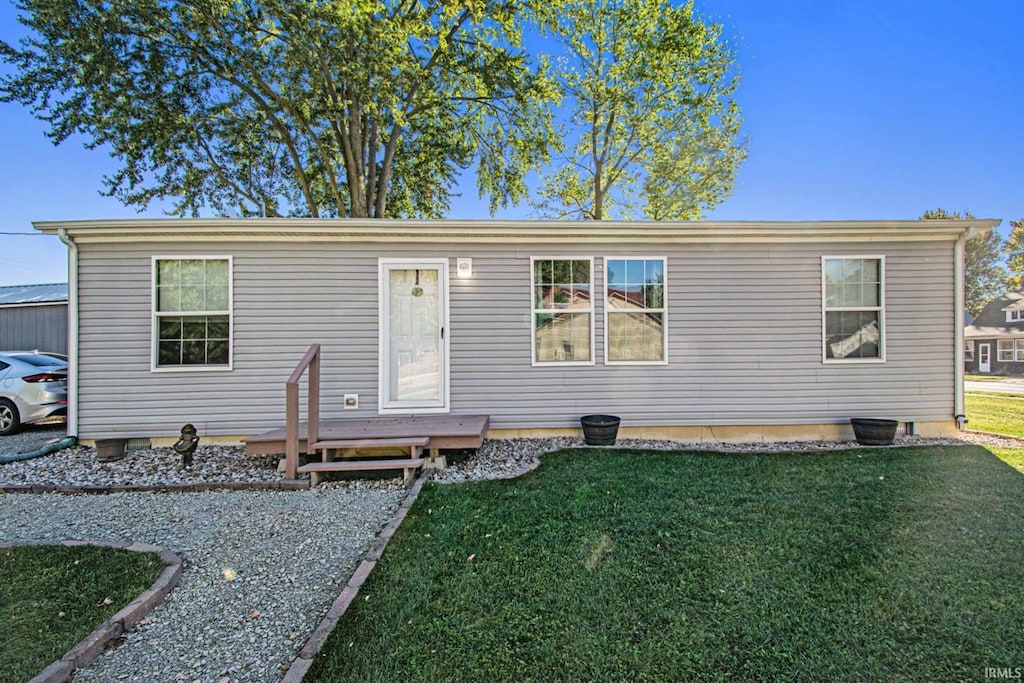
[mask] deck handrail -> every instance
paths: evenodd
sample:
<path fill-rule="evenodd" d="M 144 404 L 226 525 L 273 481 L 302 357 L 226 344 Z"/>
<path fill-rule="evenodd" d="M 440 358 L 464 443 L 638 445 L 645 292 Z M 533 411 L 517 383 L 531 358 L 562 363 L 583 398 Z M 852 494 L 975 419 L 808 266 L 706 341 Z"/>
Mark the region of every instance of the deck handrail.
<path fill-rule="evenodd" d="M 286 439 L 285 443 L 286 477 L 290 479 L 297 479 L 299 434 L 299 382 L 308 368 L 308 396 L 307 419 L 308 427 L 307 448 L 318 441 L 320 385 L 320 344 L 313 344 L 309 348 L 286 382 Z"/>

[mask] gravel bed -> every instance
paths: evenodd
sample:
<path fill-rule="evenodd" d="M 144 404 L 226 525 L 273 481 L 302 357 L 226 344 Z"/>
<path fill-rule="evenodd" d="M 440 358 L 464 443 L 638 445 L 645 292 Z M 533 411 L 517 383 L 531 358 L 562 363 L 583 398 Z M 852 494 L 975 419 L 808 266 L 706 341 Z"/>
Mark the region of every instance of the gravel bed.
<path fill-rule="evenodd" d="M 117 493 L 108 495 L 0 494 L 0 540 L 42 542 L 75 539 L 98 541 L 140 541 L 164 547 L 183 557 L 183 575 L 176 588 L 134 629 L 125 635 L 123 645 L 110 649 L 75 676 L 75 682 L 148 681 L 277 682 L 339 594 L 382 526 L 390 519 L 405 493 L 353 483 L 325 486 L 306 491 L 233 491 L 186 493 Z"/>
<path fill-rule="evenodd" d="M 264 483 L 282 481 L 285 475 L 276 469 L 280 456 L 246 456 L 242 447 L 234 446 L 199 446 L 195 453 L 192 468 L 181 467 L 181 456 L 169 448 L 128 451 L 123 459 L 105 463 L 98 462 L 94 448 L 77 446 L 28 460 L 0 465 L 0 485 L 103 486 L 155 486 L 159 485 L 237 482 Z"/>
<path fill-rule="evenodd" d="M 435 473 L 433 480 L 444 483 L 453 483 L 474 480 L 516 477 L 535 468 L 543 454 L 564 448 L 587 447 L 580 438 L 556 438 L 552 439 L 516 439 L 485 442 L 479 450 L 467 452 L 460 457 L 449 459 L 449 468 Z M 619 439 L 614 447 L 602 447 L 614 449 L 676 450 L 740 453 L 812 452 L 816 451 L 861 448 L 855 441 L 843 442 L 825 442 L 719 443 L 715 444 L 633 439 Z M 895 446 L 962 445 L 965 441 L 991 445 L 1014 445 L 1024 447 L 1024 441 L 965 432 L 962 439 L 902 437 L 895 441 Z"/>
<path fill-rule="evenodd" d="M 961 440 L 978 445 L 1011 448 L 1024 448 L 1024 439 L 982 432 L 974 432 L 966 431 L 962 433 Z"/>
<path fill-rule="evenodd" d="M 161 485 L 235 482 L 270 483 L 284 481 L 284 473 L 276 469 L 280 456 L 247 456 L 241 446 L 198 446 L 191 469 L 181 468 L 181 458 L 170 448 L 129 451 L 123 459 L 108 463 L 97 462 L 94 449 L 77 446 L 34 459 L 0 465 L 0 485 L 101 486 L 157 486 Z M 445 483 L 518 476 L 536 467 L 542 454 L 562 448 L 586 446 L 581 438 L 487 440 L 479 450 L 450 454 L 448 468 L 435 473 L 434 480 Z M 858 448 L 857 442 L 819 442 L 735 443 L 704 444 L 655 440 L 619 439 L 615 448 L 703 450 L 721 452 L 798 452 Z M 894 445 L 961 444 L 965 442 L 1008 447 L 1024 447 L 1024 440 L 972 432 L 962 432 L 959 439 L 930 439 L 918 437 L 899 437 Z M 50 429 L 0 438 L 0 452 L 12 453 L 11 439 L 24 438 L 22 450 L 35 450 L 48 440 L 63 438 L 63 429 Z M 370 479 L 367 485 L 395 487 L 397 479 Z"/>

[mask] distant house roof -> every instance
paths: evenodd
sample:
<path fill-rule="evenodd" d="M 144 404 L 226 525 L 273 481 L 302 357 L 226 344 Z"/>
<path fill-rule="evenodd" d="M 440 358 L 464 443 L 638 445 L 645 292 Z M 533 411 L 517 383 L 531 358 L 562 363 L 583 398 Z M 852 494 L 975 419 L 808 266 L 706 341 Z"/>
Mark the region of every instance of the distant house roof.
<path fill-rule="evenodd" d="M 68 299 L 68 283 L 53 283 L 46 284 L 0 286 L 0 306 L 9 306 L 54 303 L 66 303 Z"/>
<path fill-rule="evenodd" d="M 985 305 L 973 322 L 965 328 L 965 338 L 995 338 L 1024 337 L 1024 320 L 1007 321 L 1007 311 L 1013 311 L 1024 310 L 1024 290 L 1006 293 Z"/>
<path fill-rule="evenodd" d="M 1001 310 L 1005 312 L 1006 311 L 1015 311 L 1024 310 L 1024 296 L 1014 301 L 1008 305 L 1004 306 Z M 1007 297 L 1020 296 L 1021 292 L 1009 294 L 1008 293 Z"/>

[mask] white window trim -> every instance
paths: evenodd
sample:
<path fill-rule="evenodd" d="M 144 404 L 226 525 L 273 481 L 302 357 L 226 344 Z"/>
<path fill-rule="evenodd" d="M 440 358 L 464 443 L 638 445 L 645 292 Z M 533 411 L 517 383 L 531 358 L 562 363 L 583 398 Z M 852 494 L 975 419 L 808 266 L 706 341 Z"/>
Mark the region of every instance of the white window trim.
<path fill-rule="evenodd" d="M 1000 339 L 996 341 L 996 356 L 998 362 L 1014 362 L 1015 350 L 1015 344 L 1013 339 Z M 1009 355 L 1012 356 L 1008 359 L 1003 358 L 1004 349 L 1003 346 L 1009 344 Z"/>
<path fill-rule="evenodd" d="M 198 255 L 194 254 L 172 255 L 155 255 L 151 257 L 151 284 L 150 288 L 151 304 L 151 373 L 228 372 L 233 370 L 233 362 L 235 357 L 234 344 L 233 284 L 234 280 L 233 257 L 229 255 Z M 228 309 L 224 311 L 204 311 L 199 313 L 205 315 L 228 315 L 229 362 L 225 365 L 159 366 L 159 316 L 157 294 L 157 263 L 166 260 L 225 260 L 228 265 Z M 188 315 L 182 312 L 168 312 L 169 315 Z"/>
<path fill-rule="evenodd" d="M 825 255 L 821 257 L 821 272 L 820 276 L 821 290 L 821 355 L 823 364 L 870 364 L 885 363 L 887 350 L 886 335 L 887 329 L 885 309 L 886 299 L 886 268 L 885 255 Z M 827 276 L 826 269 L 827 261 L 842 259 L 879 260 L 879 271 L 880 303 L 879 307 L 827 307 Z M 827 312 L 858 311 L 876 310 L 879 315 L 880 336 L 879 343 L 879 358 L 828 358 L 826 344 L 827 333 L 826 328 Z"/>
<path fill-rule="evenodd" d="M 965 340 L 964 355 L 965 361 L 972 362 L 974 361 L 974 354 L 975 344 L 973 340 Z"/>
<path fill-rule="evenodd" d="M 603 281 L 602 288 L 603 294 L 601 298 L 604 308 L 604 364 L 609 365 L 669 365 L 668 356 L 669 352 L 668 343 L 668 260 L 666 256 L 603 256 Z M 609 260 L 629 260 L 662 261 L 664 277 L 663 286 L 663 307 L 659 309 L 644 309 L 644 312 L 662 313 L 663 326 L 663 358 L 658 360 L 609 360 L 609 320 L 612 315 L 624 314 L 628 312 L 614 309 L 608 303 L 608 264 Z"/>
<path fill-rule="evenodd" d="M 1006 322 L 1018 322 L 1024 319 L 1024 311 L 1018 310 L 1010 310 L 1006 312 Z"/>
<path fill-rule="evenodd" d="M 1007 363 L 1017 363 L 1024 362 L 1024 339 L 998 339 L 996 345 L 996 357 L 998 362 Z M 1010 359 L 1005 359 L 1001 357 L 1003 350 L 1001 347 L 1004 345 L 1009 345 Z"/>
<path fill-rule="evenodd" d="M 450 263 L 448 258 L 397 258 L 383 257 L 378 260 L 378 415 L 406 414 L 450 414 L 451 395 L 450 388 L 450 275 Z M 436 402 L 426 402 L 417 405 L 411 402 L 388 402 L 387 395 L 390 379 L 390 365 L 388 361 L 388 348 L 385 333 L 389 328 L 390 312 L 386 286 L 388 269 L 394 266 L 405 268 L 437 268 L 440 274 L 439 291 L 443 300 L 440 304 L 441 325 L 443 330 L 441 341 L 441 399 Z"/>
<path fill-rule="evenodd" d="M 529 284 L 529 305 L 531 325 L 531 366 L 536 367 L 583 366 L 596 366 L 595 324 L 596 308 L 594 301 L 595 296 L 594 257 L 590 256 L 530 256 Z M 590 312 L 590 322 L 589 343 L 590 347 L 589 360 L 558 361 L 538 361 L 536 353 L 536 325 L 537 313 L 549 309 L 537 309 L 536 304 L 536 284 L 534 280 L 536 261 L 575 260 L 585 260 L 589 261 L 589 272 L 591 292 L 589 309 L 569 309 L 561 312 L 573 312 L 577 313 Z"/>

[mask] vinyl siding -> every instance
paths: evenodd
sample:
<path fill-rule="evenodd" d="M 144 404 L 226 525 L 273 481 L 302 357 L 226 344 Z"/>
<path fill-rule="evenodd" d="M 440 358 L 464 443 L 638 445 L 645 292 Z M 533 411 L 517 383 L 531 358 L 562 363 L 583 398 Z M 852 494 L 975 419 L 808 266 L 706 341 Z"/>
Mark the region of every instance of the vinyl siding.
<path fill-rule="evenodd" d="M 55 304 L 0 307 L 0 350 L 38 350 L 66 354 L 68 341 L 68 308 L 66 303 Z"/>
<path fill-rule="evenodd" d="M 821 243 L 637 246 L 610 245 L 396 244 L 323 243 L 81 244 L 79 254 L 80 304 L 80 437 L 171 436 L 189 421 L 203 434 L 253 434 L 284 424 L 284 382 L 311 343 L 322 344 L 322 417 L 371 417 L 377 414 L 378 339 L 377 276 L 378 257 L 450 258 L 451 413 L 490 415 L 492 429 L 574 427 L 583 413 L 615 413 L 629 426 L 810 424 L 846 422 L 851 416 L 888 417 L 905 421 L 951 421 L 953 409 L 953 243 L 949 241 Z M 151 265 L 153 255 L 233 256 L 233 370 L 227 371 L 151 372 Z M 886 256 L 886 362 L 865 364 L 822 363 L 821 256 L 880 255 Z M 531 365 L 531 257 L 594 257 L 595 364 L 570 366 Z M 604 257 L 667 257 L 668 365 L 604 365 Z M 455 257 L 473 258 L 473 277 L 455 278 Z M 342 411 L 345 393 L 359 393 L 359 410 Z"/>

